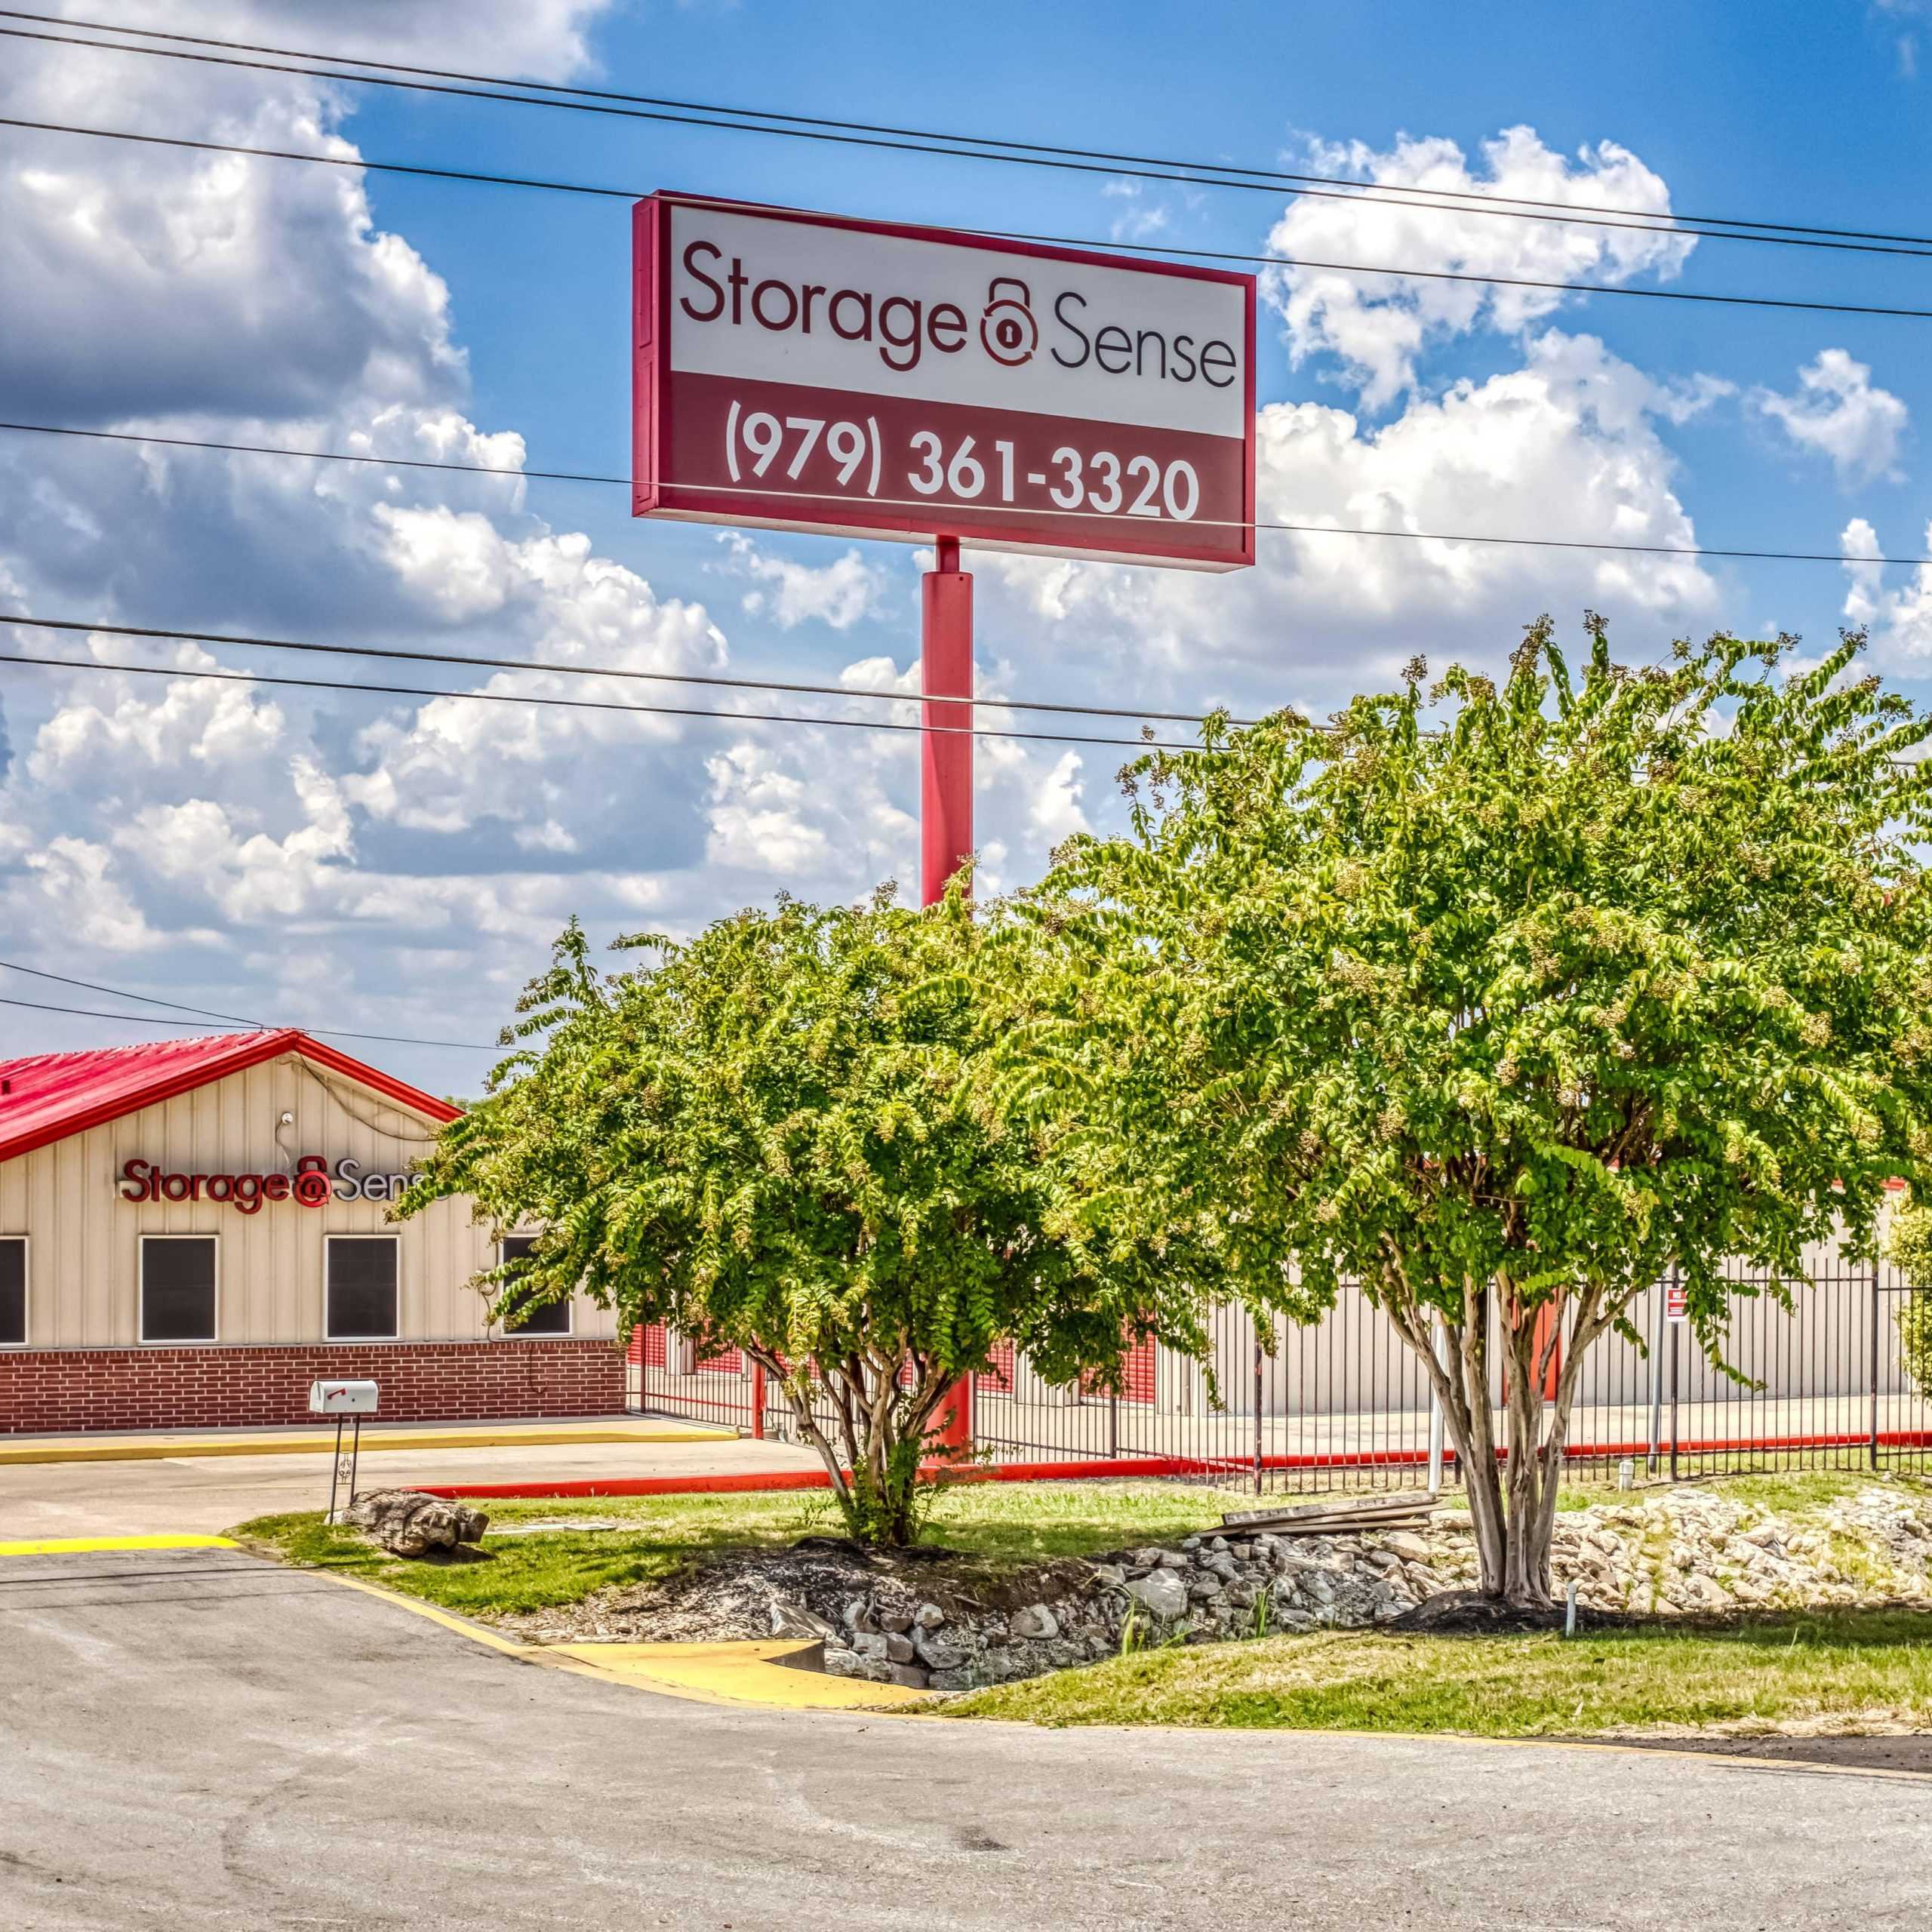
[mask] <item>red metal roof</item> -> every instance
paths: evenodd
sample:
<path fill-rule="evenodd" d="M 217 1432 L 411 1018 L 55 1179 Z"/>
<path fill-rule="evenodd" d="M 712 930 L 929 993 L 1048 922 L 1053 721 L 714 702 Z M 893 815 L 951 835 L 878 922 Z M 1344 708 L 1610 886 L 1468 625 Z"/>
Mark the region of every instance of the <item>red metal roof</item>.
<path fill-rule="evenodd" d="M 242 1033 L 164 1040 L 125 1048 L 45 1054 L 0 1062 L 0 1161 L 11 1158 L 291 1052 L 438 1122 L 456 1119 L 461 1109 L 290 1028 Z"/>

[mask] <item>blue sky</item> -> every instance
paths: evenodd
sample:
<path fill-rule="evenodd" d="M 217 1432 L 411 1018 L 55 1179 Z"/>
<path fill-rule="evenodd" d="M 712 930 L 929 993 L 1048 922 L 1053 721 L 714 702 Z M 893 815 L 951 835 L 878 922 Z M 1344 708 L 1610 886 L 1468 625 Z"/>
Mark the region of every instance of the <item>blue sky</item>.
<path fill-rule="evenodd" d="M 913 741 L 838 730 L 571 721 L 491 708 L 17 667 L 0 678 L 0 958 L 271 1020 L 488 1042 L 562 920 L 681 931 L 780 890 L 847 897 L 915 863 Z M 1924 232 L 1932 3 L 1554 6 L 904 6 L 582 0 L 92 0 L 72 16 L 849 118 L 1686 211 Z M 238 440 L 617 472 L 626 467 L 628 223 L 623 204 L 9 134 L 0 138 L 0 415 Z M 1713 307 L 1618 295 L 1481 301 L 1454 287 L 1301 276 L 1277 285 L 1262 316 L 1263 505 L 1282 519 L 1916 555 L 1927 543 L 1927 321 Z M 907 548 L 635 522 L 621 489 L 444 479 L 0 438 L 0 593 L 34 614 L 484 650 L 529 662 L 805 676 L 909 689 L 916 659 L 916 560 Z M 0 42 L 0 112 L 303 148 L 334 137 L 370 157 L 703 192 L 926 222 L 1514 274 L 1932 308 L 1932 261 L 1716 241 L 1626 238 L 1571 224 L 1387 214 L 1325 203 L 451 100 Z M 1260 567 L 1227 578 L 981 559 L 980 675 L 993 694 L 1324 706 L 1385 680 L 1410 654 L 1498 661 L 1529 618 L 1604 608 L 1633 661 L 1685 632 L 1797 630 L 1821 641 L 1847 617 L 1871 623 L 1879 667 L 1932 701 L 1932 577 L 1807 565 L 1629 559 L 1263 534 Z M 1023 883 L 1066 831 L 1117 823 L 1110 750 L 983 746 L 978 818 L 989 882 Z M 0 632 L 0 651 L 194 668 L 308 669 L 252 654 L 69 638 Z M 0 1053 L 145 1038 L 152 1029 L 0 1008 Z M 442 1090 L 473 1090 L 486 1053 L 377 1048 L 383 1062 Z M 506 688 L 573 689 L 540 667 Z"/>
<path fill-rule="evenodd" d="M 1224 5 L 1191 11 L 1181 30 L 1172 6 L 976 6 L 970 29 L 937 28 L 927 47 L 897 6 L 697 3 L 627 9 L 594 38 L 611 84 L 670 96 L 1147 153 L 1291 165 L 1306 135 L 1388 149 L 1401 134 L 1447 137 L 1473 155 L 1503 128 L 1525 122 L 1560 152 L 1611 139 L 1641 155 L 1690 211 L 1925 234 L 1932 115 L 1903 42 L 1932 44 L 1932 12 L 1841 0 L 1771 0 L 1749 7 Z M 511 171 L 700 192 L 942 224 L 1010 226 L 1105 240 L 1116 213 L 1091 177 L 955 160 L 881 158 L 866 151 L 370 91 L 358 106 L 355 133 L 369 154 L 437 158 L 487 150 Z M 628 243 L 620 210 L 549 197 L 377 181 L 374 202 L 439 263 L 464 263 L 465 338 L 487 415 L 528 426 L 538 466 L 624 467 L 626 349 L 611 320 L 626 299 Z M 1920 415 L 1924 322 L 1713 308 L 1604 297 L 1564 312 L 1647 373 L 1784 389 L 1822 346 L 1844 346 Z M 1924 493 L 1879 475 L 1854 490 L 1732 407 L 1672 435 L 1702 540 L 1718 546 L 1835 550 L 1849 505 L 1891 531 L 1894 551 L 1915 552 Z M 1672 287 L 1932 308 L 1932 263 L 1711 241 Z M 1762 565 L 1728 569 L 1724 620 L 1736 628 L 1829 629 L 1843 595 L 1835 573 L 1813 566 Z M 1166 236 L 1184 247 L 1254 250 L 1280 204 L 1264 195 L 1149 187 L 1172 211 Z M 712 539 L 637 528 L 581 490 L 556 504 L 625 557 L 709 552 Z M 1319 365 L 1291 373 L 1278 331 L 1263 330 L 1262 397 L 1328 395 Z M 1507 365 L 1507 343 L 1466 340 L 1443 346 L 1426 371 L 1434 383 Z"/>

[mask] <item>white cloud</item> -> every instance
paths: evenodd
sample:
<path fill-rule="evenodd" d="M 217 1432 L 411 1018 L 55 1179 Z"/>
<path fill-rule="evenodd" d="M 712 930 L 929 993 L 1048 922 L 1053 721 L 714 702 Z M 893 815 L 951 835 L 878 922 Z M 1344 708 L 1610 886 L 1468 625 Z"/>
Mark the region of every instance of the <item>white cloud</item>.
<path fill-rule="evenodd" d="M 997 585 L 991 623 L 1054 625 L 1060 651 L 1094 654 L 1094 689 L 1153 690 L 1195 703 L 1225 698 L 1244 709 L 1292 702 L 1320 712 L 1389 678 L 1411 654 L 1498 661 L 1538 611 L 1592 605 L 1648 638 L 1712 616 L 1717 588 L 1694 558 L 1284 532 L 1261 531 L 1255 569 L 1223 577 L 992 556 L 976 565 Z M 1344 529 L 1546 537 L 1689 548 L 1697 542 L 1693 521 L 1672 487 L 1675 465 L 1654 425 L 1696 405 L 1693 389 L 1660 386 L 1591 338 L 1549 331 L 1531 343 L 1525 365 L 1481 381 L 1460 380 L 1438 398 L 1412 398 L 1400 416 L 1377 428 L 1346 411 L 1315 402 L 1270 404 L 1259 413 L 1257 498 L 1262 521 Z"/>
<path fill-rule="evenodd" d="M 1910 678 L 1932 675 L 1932 565 L 1912 567 L 1902 583 L 1889 589 L 1884 583 L 1885 567 L 1875 561 L 1882 552 L 1878 532 L 1867 519 L 1854 517 L 1845 527 L 1841 538 L 1841 551 L 1852 561 L 1844 566 L 1848 583 L 1842 612 L 1848 624 L 1871 632 L 1871 660 L 1878 669 Z M 1932 554 L 1932 524 L 1924 533 L 1928 554 Z"/>
<path fill-rule="evenodd" d="M 1798 390 L 1788 395 L 1764 388 L 1753 392 L 1752 401 L 1758 412 L 1779 425 L 1799 448 L 1829 457 L 1843 481 L 1864 480 L 1894 471 L 1899 445 L 1909 421 L 1908 406 L 1897 396 L 1870 383 L 1871 368 L 1839 348 L 1822 350 L 1814 361 L 1798 370 Z"/>
<path fill-rule="evenodd" d="M 66 939 L 121 954 L 153 947 L 162 940 L 124 885 L 110 875 L 113 857 L 103 846 L 80 837 L 63 835 L 24 854 L 26 881 L 33 890 L 8 894 L 28 915 L 20 929 L 32 930 L 31 900 L 38 898 L 38 920 L 52 922 Z"/>
<path fill-rule="evenodd" d="M 1536 281 L 1628 282 L 1641 275 L 1675 276 L 1696 244 L 1681 233 L 1540 219 L 1526 214 L 1487 214 L 1435 200 L 1423 205 L 1361 197 L 1332 200 L 1295 199 L 1269 234 L 1269 251 L 1300 259 L 1402 266 Z M 1516 333 L 1550 315 L 1566 298 L 1560 291 L 1293 267 L 1266 271 L 1263 286 L 1284 318 L 1292 361 L 1298 367 L 1318 352 L 1339 356 L 1367 408 L 1381 410 L 1416 382 L 1417 360 L 1428 346 L 1481 327 Z M 1517 125 L 1483 144 L 1481 169 L 1472 169 L 1460 146 L 1446 139 L 1401 137 L 1386 152 L 1361 143 L 1309 143 L 1307 159 L 1312 171 L 1401 188 L 1614 208 L 1668 220 L 1671 205 L 1666 183 L 1629 150 L 1607 140 L 1580 150 L 1574 163 L 1545 146 L 1531 128 Z"/>
<path fill-rule="evenodd" d="M 497 1015 L 567 916 L 627 924 L 678 899 L 702 906 L 703 728 L 614 712 L 272 694 L 249 684 L 125 678 L 81 669 L 8 675 L 11 757 L 0 751 L 0 927 L 62 949 L 142 953 L 158 991 L 178 972 L 233 1011 L 259 1010 L 238 981 L 267 982 L 302 1020 L 362 992 L 398 1032 L 452 1032 L 451 1004 Z M 11 414 L 189 435 L 516 468 L 521 438 L 474 425 L 445 283 L 407 242 L 376 226 L 356 174 L 11 134 L 0 136 L 0 285 L 35 289 L 0 331 L 0 392 Z M 484 688 L 643 703 L 685 694 L 578 667 L 678 672 L 725 663 L 725 641 L 706 614 L 527 514 L 521 480 L 108 445 L 0 439 L 0 591 L 14 608 L 356 642 L 416 638 L 531 662 L 532 669 L 478 679 Z M 583 65 L 582 30 L 603 0 L 422 0 L 406 9 L 351 0 L 331 11 L 331 45 L 560 75 Z M 337 131 L 346 103 L 313 82 L 116 58 L 117 106 L 129 120 L 354 155 Z M 92 120 L 100 63 L 26 53 L 0 72 L 0 112 Z M 18 650 L 84 663 L 235 668 L 234 652 L 17 632 Z M 312 8 L 214 3 L 195 10 L 194 30 L 299 45 Z M 242 665 L 463 688 L 463 673 L 251 656 Z M 431 932 L 466 964 L 436 989 L 395 981 L 397 949 Z M 129 3 L 131 21 L 179 28 L 182 10 Z"/>
<path fill-rule="evenodd" d="M 281 709 L 245 685 L 184 678 L 157 688 L 146 678 L 131 678 L 104 688 L 92 678 L 85 681 L 75 697 L 41 725 L 26 763 L 28 774 L 43 786 L 85 784 L 109 771 L 124 788 L 143 773 L 178 773 L 184 759 L 204 767 L 229 768 L 258 764 L 278 753 L 286 724 Z M 178 645 L 143 652 L 142 646 L 93 632 L 75 658 L 98 661 L 123 654 L 190 670 L 214 666 L 214 657 L 198 645 Z M 34 639 L 43 654 L 48 641 L 44 633 Z"/>
<path fill-rule="evenodd" d="M 401 587 L 435 616 L 456 624 L 500 611 L 518 582 L 512 547 L 494 522 L 478 512 L 457 512 L 444 505 L 405 509 L 377 503 L 371 512 L 383 556 Z"/>
<path fill-rule="evenodd" d="M 887 596 L 887 580 L 882 570 L 865 561 L 857 549 L 848 549 L 829 565 L 811 566 L 761 550 L 751 537 L 736 531 L 723 533 L 719 539 L 728 553 L 728 568 L 769 588 L 754 589 L 740 598 L 741 606 L 749 615 L 767 614 L 782 629 L 789 630 L 806 621 L 821 621 L 835 631 L 843 631 L 877 614 Z"/>
<path fill-rule="evenodd" d="M 615 0 L 331 0 L 321 9 L 312 0 L 117 0 L 114 18 L 124 26 L 269 42 L 300 51 L 322 45 L 347 59 L 361 54 L 445 66 L 488 65 L 493 71 L 551 81 L 571 80 L 593 67 L 586 31 Z M 60 0 L 44 11 L 91 18 L 100 11 L 94 0 Z M 96 72 L 126 71 L 118 65 Z"/>
<path fill-rule="evenodd" d="M 781 880 L 823 870 L 832 857 L 824 826 L 813 823 L 812 796 L 807 780 L 783 770 L 783 754 L 768 743 L 741 741 L 707 761 L 712 799 L 706 856 L 711 863 Z"/>
<path fill-rule="evenodd" d="M 1161 234 L 1169 226 L 1170 214 L 1166 205 L 1149 198 L 1143 183 L 1129 180 L 1110 180 L 1103 185 L 1101 192 L 1104 198 L 1118 205 L 1109 220 L 1109 234 L 1115 242 L 1146 242 Z"/>

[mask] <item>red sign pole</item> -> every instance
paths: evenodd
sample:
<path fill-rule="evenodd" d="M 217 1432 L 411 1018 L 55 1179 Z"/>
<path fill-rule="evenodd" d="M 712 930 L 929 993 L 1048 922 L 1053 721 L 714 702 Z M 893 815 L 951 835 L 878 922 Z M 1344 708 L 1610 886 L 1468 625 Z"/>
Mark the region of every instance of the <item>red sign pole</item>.
<path fill-rule="evenodd" d="M 922 578 L 922 718 L 921 881 L 922 904 L 931 906 L 942 899 L 946 884 L 974 850 L 972 704 L 973 691 L 972 578 L 960 569 L 958 540 L 942 537 L 936 541 L 936 568 Z"/>
<path fill-rule="evenodd" d="M 936 540 L 935 568 L 922 579 L 922 719 L 926 728 L 921 740 L 921 900 L 928 906 L 941 900 L 948 882 L 973 851 L 973 658 L 972 577 L 961 570 L 958 539 L 942 536 Z M 935 1447 L 964 1449 L 972 1444 L 971 1377 L 961 1377 L 930 1438 Z"/>

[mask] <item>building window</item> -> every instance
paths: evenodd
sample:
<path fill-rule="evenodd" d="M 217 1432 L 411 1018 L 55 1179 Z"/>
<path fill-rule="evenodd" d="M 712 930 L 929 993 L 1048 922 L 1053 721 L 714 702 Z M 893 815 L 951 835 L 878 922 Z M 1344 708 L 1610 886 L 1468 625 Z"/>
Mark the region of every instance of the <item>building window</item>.
<path fill-rule="evenodd" d="M 567 1298 L 518 1310 L 503 1324 L 504 1334 L 522 1335 L 569 1335 L 572 1331 L 571 1301 Z M 525 1258 L 536 1245 L 536 1236 L 515 1235 L 504 1238 L 501 1244 L 501 1262 L 511 1265 Z"/>
<path fill-rule="evenodd" d="M 209 1235 L 144 1235 L 140 1238 L 140 1340 L 148 1343 L 211 1342 L 217 1340 L 217 1238 Z"/>
<path fill-rule="evenodd" d="M 398 1334 L 398 1238 L 388 1235 L 325 1236 L 326 1334 L 329 1339 L 392 1339 Z"/>
<path fill-rule="evenodd" d="M 27 1340 L 27 1242 L 25 1237 L 0 1237 L 0 1346 L 23 1346 Z"/>

